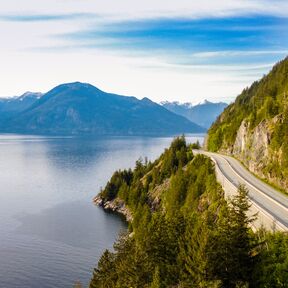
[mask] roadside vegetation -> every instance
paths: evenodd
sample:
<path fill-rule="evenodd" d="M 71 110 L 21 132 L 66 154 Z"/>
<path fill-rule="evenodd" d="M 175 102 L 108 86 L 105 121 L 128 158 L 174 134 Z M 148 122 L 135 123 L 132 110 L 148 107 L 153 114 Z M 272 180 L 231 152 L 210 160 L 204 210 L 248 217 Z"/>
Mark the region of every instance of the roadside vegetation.
<path fill-rule="evenodd" d="M 255 82 L 248 88 L 244 89 L 242 93 L 237 97 L 234 103 L 230 104 L 218 118 L 208 131 L 208 139 L 207 146 L 208 150 L 216 152 L 220 150 L 231 151 L 235 142 L 238 130 L 242 122 L 245 120 L 251 134 L 260 123 L 265 123 L 266 131 L 269 139 L 268 148 L 268 160 L 259 159 L 262 172 L 267 179 L 277 179 L 277 181 L 269 181 L 275 184 L 280 188 L 287 182 L 288 174 L 288 57 L 274 66 L 270 73 L 260 80 Z M 246 147 L 247 150 L 251 150 L 251 147 Z"/>
<path fill-rule="evenodd" d="M 246 213 L 249 208 L 247 197 L 247 191 L 244 186 L 240 186 L 236 197 L 228 202 L 224 198 L 224 193 L 216 178 L 213 161 L 202 155 L 193 156 L 192 149 L 193 145 L 187 145 L 184 136 L 175 139 L 170 146 L 155 162 L 138 160 L 134 170 L 116 171 L 100 194 L 101 198 L 106 201 L 118 198 L 123 200 L 133 215 L 133 220 L 129 225 L 129 231 L 125 234 L 120 235 L 114 246 L 114 251 L 105 251 L 93 273 L 90 288 L 123 288 L 138 287 L 157 288 L 176 287 L 180 288 L 201 287 L 288 287 L 288 236 L 283 233 L 269 233 L 263 230 L 253 233 L 250 226 L 255 217 L 248 218 Z"/>

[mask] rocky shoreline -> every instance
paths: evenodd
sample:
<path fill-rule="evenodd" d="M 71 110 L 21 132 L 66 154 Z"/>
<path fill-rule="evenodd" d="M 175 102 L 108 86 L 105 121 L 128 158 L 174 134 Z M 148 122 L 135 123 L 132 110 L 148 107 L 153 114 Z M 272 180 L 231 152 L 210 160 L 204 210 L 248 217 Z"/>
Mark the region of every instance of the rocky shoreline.
<path fill-rule="evenodd" d="M 124 201 L 118 198 L 116 198 L 110 201 L 106 201 L 103 199 L 102 199 L 100 195 L 97 195 L 93 200 L 94 204 L 98 206 L 103 208 L 105 210 L 115 212 L 120 214 L 124 216 L 127 222 L 132 222 L 133 218 L 132 214 L 128 207 L 125 205 Z"/>

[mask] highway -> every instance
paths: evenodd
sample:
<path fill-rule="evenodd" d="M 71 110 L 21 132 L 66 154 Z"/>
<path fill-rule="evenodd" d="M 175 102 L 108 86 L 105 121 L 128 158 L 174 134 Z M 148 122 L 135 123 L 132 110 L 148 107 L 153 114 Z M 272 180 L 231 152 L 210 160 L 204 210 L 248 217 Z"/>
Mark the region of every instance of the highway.
<path fill-rule="evenodd" d="M 237 191 L 239 184 L 243 184 L 249 189 L 249 198 L 252 205 L 249 214 L 251 215 L 257 212 L 257 220 L 253 224 L 253 228 L 257 229 L 262 226 L 269 230 L 288 231 L 288 196 L 286 196 L 260 180 L 243 167 L 241 163 L 235 159 L 231 157 L 216 153 L 213 153 L 200 150 L 193 150 L 193 154 L 203 154 L 210 157 L 214 161 L 216 170 L 217 179 L 221 184 L 225 192 L 225 196 L 228 198 L 233 196 Z"/>

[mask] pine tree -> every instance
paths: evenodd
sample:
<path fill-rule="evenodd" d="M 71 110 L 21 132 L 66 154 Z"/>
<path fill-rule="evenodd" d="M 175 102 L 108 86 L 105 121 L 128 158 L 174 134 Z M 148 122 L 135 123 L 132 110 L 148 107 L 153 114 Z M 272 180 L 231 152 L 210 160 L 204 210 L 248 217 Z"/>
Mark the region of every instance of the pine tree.
<path fill-rule="evenodd" d="M 161 288 L 161 282 L 159 269 L 158 265 L 155 269 L 153 276 L 153 280 L 151 284 L 151 287 L 149 288 Z"/>
<path fill-rule="evenodd" d="M 116 282 L 117 278 L 117 276 L 115 272 L 115 255 L 107 250 L 106 250 L 101 257 L 98 264 L 98 268 L 94 269 L 93 277 L 90 283 L 90 288 L 111 288 L 111 283 L 112 283 Z"/>
<path fill-rule="evenodd" d="M 222 287 L 225 288 L 241 287 L 241 285 L 245 285 L 250 282 L 251 275 L 253 270 L 253 262 L 252 251 L 255 246 L 255 241 L 249 225 L 255 220 L 255 216 L 251 217 L 246 216 L 250 206 L 248 199 L 248 191 L 245 187 L 240 185 L 238 189 L 238 194 L 233 198 L 223 216 L 219 221 L 219 225 L 210 240 L 211 244 L 208 253 L 209 260 L 210 276 L 215 279 L 222 281 Z"/>

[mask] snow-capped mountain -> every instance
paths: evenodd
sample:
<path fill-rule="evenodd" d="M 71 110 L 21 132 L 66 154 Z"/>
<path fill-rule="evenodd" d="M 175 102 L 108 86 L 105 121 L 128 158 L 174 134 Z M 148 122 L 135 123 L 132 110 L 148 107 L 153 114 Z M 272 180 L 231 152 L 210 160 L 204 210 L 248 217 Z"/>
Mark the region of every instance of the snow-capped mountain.
<path fill-rule="evenodd" d="M 182 104 L 176 101 L 172 102 L 164 101 L 159 103 L 164 107 L 170 111 L 185 117 L 189 120 L 205 128 L 209 128 L 211 125 L 227 106 L 228 104 L 221 102 L 216 103 L 210 102 L 206 99 L 196 104 L 186 102 Z"/>
<path fill-rule="evenodd" d="M 20 96 L 16 96 L 8 98 L 0 98 L 0 119 L 3 119 L 14 116 L 14 115 L 19 113 L 25 110 L 35 103 L 35 102 L 41 98 L 43 94 L 38 92 L 27 92 Z"/>
<path fill-rule="evenodd" d="M 87 83 L 73 82 L 59 85 L 46 93 L 42 96 L 38 93 L 26 93 L 20 97 L 13 99 L 7 99 L 3 100 L 2 107 L 6 108 L 6 116 L 5 121 L 0 121 L 0 131 L 7 133 L 53 134 L 66 135 L 79 135 L 83 134 L 92 135 L 177 135 L 185 133 L 200 133 L 206 130 L 202 127 L 193 123 L 182 116 L 179 116 L 147 98 L 140 100 L 135 97 L 130 97 L 113 94 L 105 92 L 92 85 Z M 7 107 L 10 108 L 10 114 L 11 117 L 7 117 Z M 14 102 L 14 111 L 11 112 L 12 105 Z M 17 107 L 16 111 L 20 111 L 20 113 L 15 112 L 15 107 Z M 29 105 L 25 106 L 25 104 L 30 101 Z M 0 115 L 2 115 L 0 108 Z"/>

